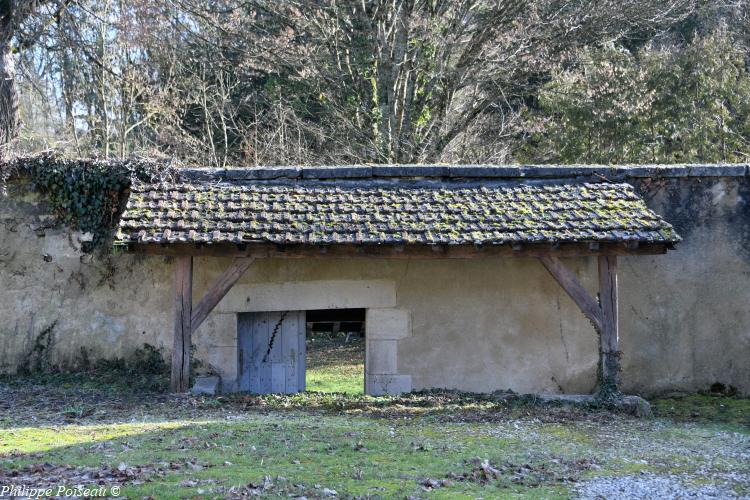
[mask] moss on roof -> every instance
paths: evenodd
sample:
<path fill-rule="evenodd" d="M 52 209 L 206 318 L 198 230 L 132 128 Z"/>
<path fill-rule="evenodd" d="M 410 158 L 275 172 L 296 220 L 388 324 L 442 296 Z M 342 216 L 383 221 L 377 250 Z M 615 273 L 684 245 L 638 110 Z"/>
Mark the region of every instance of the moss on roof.
<path fill-rule="evenodd" d="M 214 185 L 190 184 L 134 185 L 119 225 L 116 243 L 247 243 L 260 242 L 282 244 L 418 244 L 479 245 L 525 243 L 558 243 L 579 241 L 673 243 L 680 240 L 673 227 L 651 211 L 629 184 L 578 184 L 564 183 L 507 187 L 386 186 L 325 185 L 298 182 L 287 184 Z"/>

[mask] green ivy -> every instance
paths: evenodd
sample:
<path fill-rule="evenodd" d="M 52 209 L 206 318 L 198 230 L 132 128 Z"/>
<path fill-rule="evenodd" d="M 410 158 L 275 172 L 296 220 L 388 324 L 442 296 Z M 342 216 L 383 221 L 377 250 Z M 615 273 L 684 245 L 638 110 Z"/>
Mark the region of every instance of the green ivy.
<path fill-rule="evenodd" d="M 0 166 L 0 181 L 13 177 L 29 177 L 35 190 L 45 195 L 54 213 L 60 221 L 78 230 L 91 233 L 94 237 L 90 249 L 110 239 L 127 198 L 127 193 L 132 182 L 137 181 L 152 183 L 174 181 L 178 171 L 167 163 L 144 159 L 114 160 L 86 159 L 66 159 L 51 155 L 13 159 Z"/>

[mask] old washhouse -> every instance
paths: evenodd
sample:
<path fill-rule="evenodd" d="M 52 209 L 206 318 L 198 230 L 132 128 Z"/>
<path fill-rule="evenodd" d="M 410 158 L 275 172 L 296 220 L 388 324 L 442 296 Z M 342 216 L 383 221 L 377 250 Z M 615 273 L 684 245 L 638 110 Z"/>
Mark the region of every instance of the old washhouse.
<path fill-rule="evenodd" d="M 215 347 L 224 351 L 223 389 L 259 392 L 293 392 L 304 388 L 304 311 L 356 307 L 367 309 L 366 393 L 374 394 L 407 392 L 439 378 L 410 350 L 400 348 L 415 337 L 411 309 L 404 305 L 409 270 L 396 281 L 378 278 L 394 274 L 392 260 L 427 268 L 434 261 L 436 273 L 422 273 L 418 278 L 423 289 L 443 293 L 481 260 L 491 267 L 508 260 L 525 270 L 542 265 L 579 308 L 598 335 L 601 376 L 598 389 L 617 390 L 619 361 L 617 257 L 664 254 L 680 239 L 670 225 L 649 209 L 629 184 L 556 179 L 552 168 L 546 178 L 525 179 L 524 167 L 350 166 L 346 167 L 286 167 L 251 169 L 185 171 L 182 183 L 133 186 L 120 223 L 116 244 L 126 246 L 129 251 L 175 258 L 174 347 L 172 362 L 172 390 L 188 390 L 192 336 L 218 306 L 222 320 L 213 321 L 209 336 L 227 338 Z M 440 344 L 446 335 L 434 329 L 418 332 L 425 350 L 443 353 L 442 381 L 471 377 L 470 367 L 451 363 L 452 343 Z M 283 283 L 254 269 L 260 261 L 299 261 L 298 272 L 316 276 L 314 281 L 284 270 Z M 597 259 L 597 293 L 591 293 L 567 263 Z M 464 328 L 466 335 L 455 342 L 469 342 L 472 328 L 488 328 L 487 324 L 446 325 L 446 329 Z M 212 270 L 201 278 L 205 294 L 194 292 L 194 273 L 205 267 Z M 472 305 L 471 290 L 443 308 L 459 307 L 459 301 Z M 234 292 L 232 287 L 247 274 L 253 280 Z M 545 314 L 544 310 L 529 311 L 531 321 Z M 335 279 L 345 266 L 349 280 Z M 510 283 L 496 282 L 497 290 L 507 289 Z M 501 328 L 514 334 L 511 322 Z M 363 270 L 361 279 L 355 277 L 359 266 Z M 218 264 L 225 269 L 216 277 Z"/>

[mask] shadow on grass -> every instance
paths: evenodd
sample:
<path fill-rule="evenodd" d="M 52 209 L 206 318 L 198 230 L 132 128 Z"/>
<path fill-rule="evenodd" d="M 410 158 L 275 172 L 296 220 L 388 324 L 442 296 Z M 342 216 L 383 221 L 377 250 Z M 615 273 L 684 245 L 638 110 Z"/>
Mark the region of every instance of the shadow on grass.
<path fill-rule="evenodd" d="M 99 484 L 124 486 L 122 494 L 130 497 L 183 498 L 205 493 L 222 496 L 287 495 L 317 498 L 333 495 L 327 489 L 358 496 L 374 494 L 387 498 L 424 494 L 425 488 L 447 488 L 456 493 L 493 496 L 530 489 L 546 495 L 563 493 L 571 475 L 584 472 L 587 458 L 575 454 L 550 464 L 544 457 L 529 458 L 514 456 L 521 448 L 509 441 L 488 435 L 476 436 L 460 425 L 461 434 L 446 435 L 442 426 L 423 422 L 392 422 L 379 419 L 359 419 L 343 416 L 310 419 L 306 413 L 274 411 L 247 413 L 243 416 L 220 414 L 209 420 L 168 420 L 79 425 L 18 427 L 0 439 L 0 443 L 11 441 L 20 447 L 15 451 L 0 448 L 0 484 L 9 483 L 36 487 L 63 484 Z M 493 475 L 484 479 L 474 477 L 480 462 L 478 456 L 483 457 Z M 177 413 L 168 407 L 169 418 L 175 418 Z"/>
<path fill-rule="evenodd" d="M 390 419 L 425 418 L 431 420 L 451 422 L 500 422 L 518 418 L 533 418 L 543 422 L 588 421 L 605 421 L 612 418 L 632 418 L 609 407 L 593 403 L 579 404 L 557 401 L 542 402 L 533 395 L 521 395 L 508 391 L 480 394 L 448 390 L 430 390 L 395 396 L 376 397 L 340 392 L 306 392 L 295 394 L 269 394 L 265 395 L 233 394 L 214 397 L 196 397 L 188 395 L 174 395 L 166 392 L 167 376 L 160 374 L 130 374 L 119 371 L 95 371 L 97 372 L 42 374 L 24 377 L 14 376 L 0 376 L 0 429 L 32 425 L 36 423 L 63 424 L 93 421 L 116 422 L 118 418 L 170 413 L 175 419 L 225 411 L 259 413 L 291 411 L 316 414 L 343 415 Z M 750 399 L 715 395 L 691 395 L 651 400 L 654 417 L 679 422 L 737 425 L 750 432 Z"/>
<path fill-rule="evenodd" d="M 41 373 L 24 376 L 0 376 L 0 428 L 9 428 L 32 425 L 39 423 L 65 424 L 87 419 L 110 420 L 126 413 L 139 414 L 150 406 L 164 404 L 169 401 L 170 395 L 166 392 L 167 378 L 160 374 L 134 374 L 117 370 L 97 371 L 66 373 Z"/>
<path fill-rule="evenodd" d="M 198 397 L 187 395 L 175 395 L 153 390 L 154 385 L 150 381 L 140 387 L 134 380 L 127 384 L 119 377 L 88 373 L 6 378 L 0 379 L 0 429 L 41 424 L 62 425 L 91 422 L 118 422 L 122 419 L 147 418 L 153 414 L 168 415 L 173 419 L 197 418 L 223 412 L 263 414 L 293 411 L 310 414 L 358 416 L 382 419 L 424 419 L 449 422 L 501 422 L 516 418 L 534 418 L 546 423 L 574 420 L 608 421 L 614 415 L 608 408 L 591 405 L 576 405 L 559 402 L 542 402 L 533 396 L 524 396 L 509 392 L 498 392 L 491 394 L 474 394 L 455 391 L 425 391 L 397 396 L 372 397 L 359 394 L 308 392 L 290 395 L 264 395 L 234 394 L 215 397 Z"/>
<path fill-rule="evenodd" d="M 221 496 L 263 495 L 323 496 L 323 488 L 338 489 L 340 494 L 373 495 L 384 497 L 424 496 L 427 487 L 444 493 L 491 497 L 512 493 L 566 496 L 568 476 L 576 480 L 589 472 L 577 469 L 594 461 L 611 434 L 640 434 L 650 447 L 655 441 L 668 450 L 674 438 L 689 444 L 708 427 L 720 424 L 733 432 L 744 432 L 750 400 L 715 396 L 690 396 L 652 401 L 657 418 L 700 423 L 665 433 L 662 423 L 652 424 L 596 406 L 557 402 L 547 403 L 513 393 L 471 394 L 454 391 L 427 391 L 392 397 L 315 393 L 288 395 L 237 395 L 213 397 L 176 396 L 153 390 L 153 385 L 102 373 L 1 378 L 0 449 L 0 483 L 12 481 L 38 486 L 41 481 L 79 481 L 86 477 L 112 485 L 124 486 L 123 494 L 134 497 L 180 498 L 203 493 Z M 498 476 L 484 484 L 462 480 L 476 474 Z M 592 428 L 602 431 L 603 440 L 591 439 Z M 616 439 L 612 453 L 624 453 Z M 512 482 L 522 471 L 520 483 Z"/>

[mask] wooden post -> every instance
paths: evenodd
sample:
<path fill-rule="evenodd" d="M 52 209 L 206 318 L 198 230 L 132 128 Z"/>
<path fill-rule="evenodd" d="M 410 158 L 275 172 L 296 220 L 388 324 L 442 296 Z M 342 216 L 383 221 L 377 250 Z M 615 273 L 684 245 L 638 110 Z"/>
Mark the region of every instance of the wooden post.
<path fill-rule="evenodd" d="M 171 392 L 185 392 L 189 389 L 191 337 L 192 330 L 191 326 L 192 306 L 192 286 L 193 260 L 191 256 L 180 256 L 176 258 L 175 271 L 175 294 L 174 301 L 175 313 L 174 336 L 174 347 L 172 356 L 171 379 Z"/>
<path fill-rule="evenodd" d="M 600 341 L 599 392 L 599 397 L 608 399 L 619 397 L 620 372 L 620 360 L 618 318 L 617 260 L 616 255 L 599 255 L 598 260 L 599 288 L 599 304 L 595 301 L 580 283 L 574 273 L 567 268 L 556 256 L 539 256 L 540 261 L 590 320 L 599 334 Z"/>
<path fill-rule="evenodd" d="M 599 256 L 598 261 L 600 302 L 601 312 L 600 350 L 601 354 L 601 383 L 600 392 L 602 396 L 610 396 L 619 394 L 619 382 L 620 359 L 618 320 L 617 256 Z"/>

